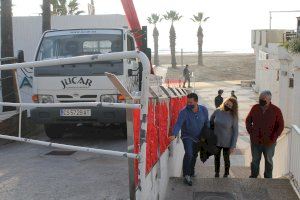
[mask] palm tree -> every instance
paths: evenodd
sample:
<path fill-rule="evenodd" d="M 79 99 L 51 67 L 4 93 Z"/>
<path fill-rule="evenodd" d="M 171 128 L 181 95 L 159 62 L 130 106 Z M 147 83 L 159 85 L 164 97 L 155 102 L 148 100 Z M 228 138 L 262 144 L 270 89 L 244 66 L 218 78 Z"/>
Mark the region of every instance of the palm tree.
<path fill-rule="evenodd" d="M 43 0 L 42 11 L 42 31 L 44 32 L 51 29 L 51 13 L 50 4 L 50 0 Z"/>
<path fill-rule="evenodd" d="M 192 19 L 191 17 L 191 20 L 199 24 L 198 31 L 197 30 L 198 44 L 198 65 L 203 65 L 202 47 L 203 45 L 203 36 L 204 38 L 203 31 L 202 26 L 201 26 L 203 22 L 207 21 L 209 18 L 210 17 L 207 17 L 203 19 L 203 14 L 204 13 L 200 12 L 195 15 L 194 14 Z"/>
<path fill-rule="evenodd" d="M 165 20 L 170 21 L 171 21 L 170 35 L 169 37 L 170 41 L 171 57 L 171 63 L 173 68 L 176 68 L 176 51 L 175 53 L 176 47 L 176 34 L 175 30 L 174 25 L 173 25 L 175 21 L 179 21 L 182 17 L 178 12 L 172 10 L 163 15 L 163 16 Z"/>
<path fill-rule="evenodd" d="M 14 56 L 13 45 L 13 37 L 12 16 L 12 4 L 11 0 L 1 0 L 1 8 L 2 6 L 1 15 L 1 56 L 2 58 L 7 57 L 12 57 Z M 2 94 L 3 103 L 4 102 L 15 102 L 19 101 L 15 79 L 15 75 L 14 70 L 5 70 L 1 72 Z M 13 107 L 3 107 L 3 111 L 7 111 L 14 110 L 16 109 Z M 7 62 L 2 62 L 2 64 L 8 64 L 11 62 L 5 61 Z"/>
<path fill-rule="evenodd" d="M 158 25 L 156 24 L 162 20 L 163 19 L 159 16 L 161 15 L 155 14 L 151 14 L 151 16 L 147 18 L 149 24 L 153 24 L 154 26 L 153 32 L 154 44 L 154 63 L 157 67 L 159 65 L 158 48 L 158 42 L 159 32 L 156 25 Z"/>
<path fill-rule="evenodd" d="M 77 1 L 78 0 L 70 0 L 68 4 L 67 1 L 68 0 L 49 0 L 52 2 L 50 2 L 53 8 L 52 13 L 50 14 L 55 15 L 61 15 L 59 16 L 66 15 L 79 15 L 85 12 L 81 10 L 79 10 L 79 5 Z"/>

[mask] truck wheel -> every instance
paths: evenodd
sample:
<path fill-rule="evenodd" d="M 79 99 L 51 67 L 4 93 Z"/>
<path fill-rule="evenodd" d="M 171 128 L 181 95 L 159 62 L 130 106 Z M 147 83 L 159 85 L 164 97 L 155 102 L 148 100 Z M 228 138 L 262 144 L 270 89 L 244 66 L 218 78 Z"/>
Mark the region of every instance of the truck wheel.
<path fill-rule="evenodd" d="M 126 123 L 122 123 L 121 126 L 122 131 L 122 135 L 124 139 L 127 139 L 127 124 Z"/>
<path fill-rule="evenodd" d="M 63 137 L 63 133 L 64 129 L 65 129 L 63 125 L 53 124 L 46 124 L 45 126 L 44 124 L 44 129 L 47 136 L 51 139 L 58 139 Z"/>

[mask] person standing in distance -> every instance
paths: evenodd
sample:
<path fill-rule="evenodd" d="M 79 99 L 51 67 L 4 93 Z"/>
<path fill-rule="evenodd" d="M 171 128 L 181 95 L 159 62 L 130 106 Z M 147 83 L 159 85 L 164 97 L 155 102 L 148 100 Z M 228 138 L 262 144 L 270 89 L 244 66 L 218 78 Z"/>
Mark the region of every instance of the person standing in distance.
<path fill-rule="evenodd" d="M 189 65 L 186 65 L 183 71 L 184 80 L 183 87 L 184 89 L 185 87 L 186 82 L 188 82 L 188 87 L 191 88 L 190 83 L 190 78 L 191 74 L 189 70 Z"/>
<path fill-rule="evenodd" d="M 223 98 L 222 95 L 224 91 L 220 89 L 219 91 L 218 89 L 218 94 L 215 98 L 215 107 L 218 108 L 220 107 L 223 102 Z"/>

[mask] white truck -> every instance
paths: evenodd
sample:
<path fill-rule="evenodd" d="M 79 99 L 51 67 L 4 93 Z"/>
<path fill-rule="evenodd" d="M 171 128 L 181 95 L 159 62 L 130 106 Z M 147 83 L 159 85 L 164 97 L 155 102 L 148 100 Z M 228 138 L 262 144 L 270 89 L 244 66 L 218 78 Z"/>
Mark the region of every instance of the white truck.
<path fill-rule="evenodd" d="M 68 65 L 63 65 L 38 68 L 34 68 L 33 87 L 34 94 L 32 98 L 35 103 L 59 103 L 82 102 L 123 102 L 124 98 L 115 88 L 105 75 L 105 71 L 115 74 L 125 86 L 129 92 L 139 91 L 141 83 L 141 69 L 136 59 L 126 59 L 103 62 L 81 64 L 75 63 Z M 126 29 L 74 29 L 70 30 L 52 30 L 44 33 L 37 50 L 35 60 L 38 61 L 49 59 L 53 59 L 95 54 L 102 54 L 112 52 L 130 51 L 135 50 L 135 41 L 130 31 Z M 125 109 L 99 107 L 79 108 L 35 108 L 31 110 L 31 118 L 37 123 L 44 124 L 46 135 L 50 138 L 61 138 L 66 128 L 81 125 L 105 126 L 112 125 L 121 125 L 125 137 L 126 135 L 126 113 Z"/>

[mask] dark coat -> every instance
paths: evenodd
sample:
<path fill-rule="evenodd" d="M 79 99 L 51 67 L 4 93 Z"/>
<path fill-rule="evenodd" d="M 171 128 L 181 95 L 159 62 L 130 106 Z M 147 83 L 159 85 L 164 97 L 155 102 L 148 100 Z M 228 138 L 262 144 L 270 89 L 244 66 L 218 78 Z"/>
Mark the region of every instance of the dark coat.
<path fill-rule="evenodd" d="M 215 97 L 215 107 L 218 108 L 223 102 L 223 97 L 220 95 L 219 95 Z"/>
<path fill-rule="evenodd" d="M 218 151 L 218 149 L 216 145 L 217 143 L 217 138 L 215 134 L 214 133 L 213 128 L 203 127 L 201 135 L 199 145 L 200 156 L 200 160 L 204 163 L 210 156 L 215 155 Z"/>

